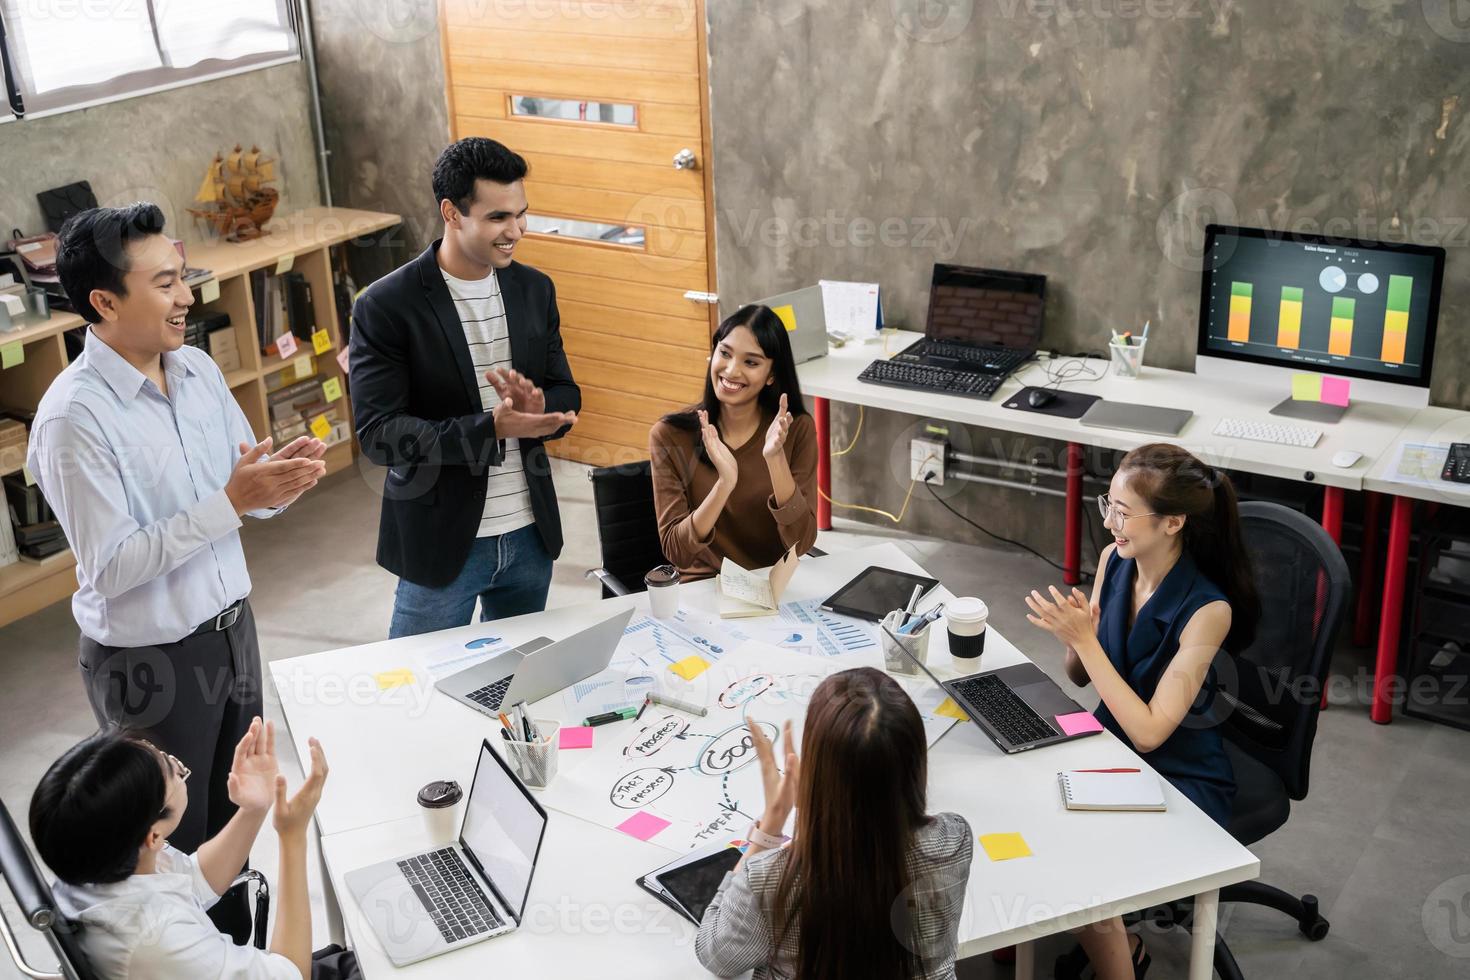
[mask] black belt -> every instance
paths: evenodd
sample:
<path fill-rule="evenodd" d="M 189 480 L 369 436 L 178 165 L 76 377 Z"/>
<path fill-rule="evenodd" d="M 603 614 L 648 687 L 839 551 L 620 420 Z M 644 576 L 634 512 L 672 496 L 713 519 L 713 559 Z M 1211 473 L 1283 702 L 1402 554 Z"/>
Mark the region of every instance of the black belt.
<path fill-rule="evenodd" d="M 189 635 L 190 637 L 211 632 L 216 632 L 228 629 L 238 621 L 246 599 L 241 599 L 214 617 L 195 628 Z"/>

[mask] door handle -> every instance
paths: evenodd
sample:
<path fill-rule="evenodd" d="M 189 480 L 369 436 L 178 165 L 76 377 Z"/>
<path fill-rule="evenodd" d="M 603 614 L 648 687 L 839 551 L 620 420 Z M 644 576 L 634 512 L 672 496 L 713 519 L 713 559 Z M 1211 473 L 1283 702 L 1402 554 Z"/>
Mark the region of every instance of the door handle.
<path fill-rule="evenodd" d="M 718 303 L 718 297 L 717 293 L 697 291 L 685 291 L 684 298 L 689 301 L 712 305 Z"/>
<path fill-rule="evenodd" d="M 697 169 L 697 159 L 693 151 L 688 148 L 681 149 L 674 157 L 673 162 L 674 168 L 680 170 L 693 169 Z"/>

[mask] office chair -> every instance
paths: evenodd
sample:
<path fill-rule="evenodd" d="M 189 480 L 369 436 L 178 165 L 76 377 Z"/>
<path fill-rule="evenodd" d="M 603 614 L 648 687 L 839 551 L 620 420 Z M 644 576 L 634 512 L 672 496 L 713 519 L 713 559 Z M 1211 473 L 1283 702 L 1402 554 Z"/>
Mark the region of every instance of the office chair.
<path fill-rule="evenodd" d="M 41 971 L 27 963 L 6 917 L 0 911 L 0 940 L 17 968 L 24 976 L 38 980 L 97 980 L 80 947 L 78 927 L 61 916 L 50 887 L 37 865 L 4 804 L 0 801 L 0 872 L 27 923 L 45 936 L 58 962 L 54 972 Z M 265 949 L 270 890 L 264 874 L 249 869 L 234 880 L 232 888 L 254 884 L 258 887 L 253 926 L 253 941 L 257 949 Z"/>
<path fill-rule="evenodd" d="M 1254 643 L 1230 664 L 1217 659 L 1221 684 L 1218 711 L 1237 785 L 1228 832 L 1246 847 L 1278 830 L 1289 818 L 1290 802 L 1307 797 L 1311 752 L 1332 651 L 1352 587 L 1346 562 L 1326 531 L 1306 516 L 1276 503 L 1249 501 L 1239 505 L 1244 538 L 1252 559 L 1257 590 L 1262 599 L 1262 614 Z M 1330 923 L 1320 914 L 1316 895 L 1295 896 L 1264 882 L 1253 881 L 1222 887 L 1219 900 L 1272 907 L 1296 920 L 1299 931 L 1314 943 L 1326 937 Z M 1192 900 L 1183 900 L 1127 917 L 1189 929 L 1192 921 Z M 1217 935 L 1214 967 L 1223 980 L 1241 980 L 1242 974 L 1226 943 Z M 1057 960 L 1055 977 L 1076 977 L 1087 960 L 1080 947 Z"/>
<path fill-rule="evenodd" d="M 592 486 L 603 566 L 587 571 L 587 577 L 596 577 L 602 584 L 602 598 L 645 591 L 644 576 L 648 571 L 666 562 L 661 547 L 656 517 L 649 461 L 645 460 L 616 466 L 592 469 L 587 473 Z"/>

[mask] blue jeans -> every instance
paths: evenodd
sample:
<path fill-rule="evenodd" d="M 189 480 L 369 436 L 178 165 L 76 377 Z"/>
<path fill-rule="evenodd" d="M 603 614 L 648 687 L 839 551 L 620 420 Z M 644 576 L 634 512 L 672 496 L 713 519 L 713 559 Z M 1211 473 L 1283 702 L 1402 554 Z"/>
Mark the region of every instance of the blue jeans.
<path fill-rule="evenodd" d="M 470 624 L 477 597 L 481 605 L 481 622 L 544 610 L 554 565 L 534 524 L 501 535 L 476 538 L 460 574 L 448 585 L 436 588 L 423 586 L 401 579 L 397 585 L 389 638 L 420 634 Z"/>

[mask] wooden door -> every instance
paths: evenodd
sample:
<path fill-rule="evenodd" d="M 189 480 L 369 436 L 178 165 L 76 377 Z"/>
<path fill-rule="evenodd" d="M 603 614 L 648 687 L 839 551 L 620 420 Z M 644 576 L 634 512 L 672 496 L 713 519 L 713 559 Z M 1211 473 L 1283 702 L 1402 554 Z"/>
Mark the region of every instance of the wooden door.
<path fill-rule="evenodd" d="M 517 249 L 518 259 L 551 275 L 557 290 L 564 343 L 582 395 L 583 411 L 572 433 L 547 447 L 553 454 L 600 466 L 647 457 L 647 431 L 660 416 L 696 401 L 702 390 L 715 307 L 685 294 L 714 294 L 712 198 L 708 167 L 708 118 L 703 0 L 558 0 L 554 3 L 442 0 L 441 21 L 452 137 L 486 136 L 502 142 L 528 160 L 529 232 Z"/>

